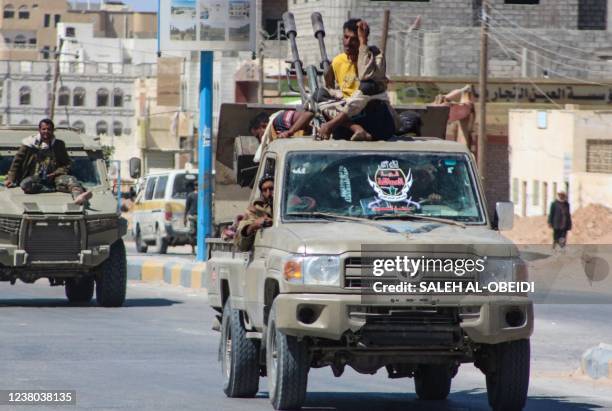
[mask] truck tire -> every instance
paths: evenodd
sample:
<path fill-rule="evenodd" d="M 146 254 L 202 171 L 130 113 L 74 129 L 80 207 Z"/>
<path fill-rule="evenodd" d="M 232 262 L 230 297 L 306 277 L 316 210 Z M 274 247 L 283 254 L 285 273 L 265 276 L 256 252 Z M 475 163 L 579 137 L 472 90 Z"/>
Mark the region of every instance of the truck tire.
<path fill-rule="evenodd" d="M 125 246 L 121 238 L 111 245 L 109 258 L 105 262 L 101 264 L 96 280 L 96 298 L 99 305 L 105 307 L 119 307 L 123 305 L 126 296 L 127 278 L 127 267 Z"/>
<path fill-rule="evenodd" d="M 497 344 L 490 347 L 492 358 L 494 362 L 494 370 L 486 374 L 486 380 L 488 399 L 491 408 L 495 411 L 518 411 L 523 409 L 525 405 L 527 397 L 529 383 L 530 363 L 530 343 L 528 339 L 514 341 Z"/>
<path fill-rule="evenodd" d="M 452 377 L 451 371 L 448 365 L 442 364 L 426 364 L 418 367 L 414 377 L 415 389 L 418 398 L 422 400 L 443 400 L 447 398 L 450 392 Z"/>
<path fill-rule="evenodd" d="M 224 382 L 223 390 L 228 397 L 233 398 L 239 397 L 246 398 L 251 398 L 255 396 L 259 388 L 259 341 L 246 338 L 246 332 L 239 310 L 231 309 L 231 299 L 224 305 L 221 328 L 220 357 Z"/>
<path fill-rule="evenodd" d="M 148 249 L 148 246 L 143 242 L 141 234 L 140 229 L 138 226 L 136 229 L 135 243 L 136 249 L 138 253 L 146 253 Z"/>
<path fill-rule="evenodd" d="M 65 285 L 65 293 L 67 298 L 70 303 L 77 304 L 85 304 L 90 302 L 93 297 L 94 291 L 94 278 L 90 276 L 86 277 L 74 278 L 67 279 Z"/>
<path fill-rule="evenodd" d="M 168 245 L 168 240 L 163 236 L 159 233 L 159 228 L 156 228 L 156 242 L 157 250 L 159 254 L 165 254 L 167 253 Z"/>
<path fill-rule="evenodd" d="M 307 381 L 310 364 L 310 359 L 305 341 L 298 341 L 296 337 L 286 335 L 281 331 L 277 330 L 275 325 L 276 317 L 276 305 L 274 304 L 270 312 L 266 332 L 266 365 L 268 381 L 269 398 L 275 410 L 289 410 L 300 409 L 305 400 L 307 389 Z"/>

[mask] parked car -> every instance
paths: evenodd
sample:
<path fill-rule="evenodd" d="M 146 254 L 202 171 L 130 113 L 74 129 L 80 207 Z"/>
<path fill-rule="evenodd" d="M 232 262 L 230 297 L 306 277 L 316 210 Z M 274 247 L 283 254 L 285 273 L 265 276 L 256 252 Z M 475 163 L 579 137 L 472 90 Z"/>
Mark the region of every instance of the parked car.
<path fill-rule="evenodd" d="M 197 180 L 197 173 L 187 170 L 166 170 L 153 172 L 145 176 L 144 181 L 137 195 L 133 209 L 132 233 L 136 243 L 137 252 L 146 253 L 149 246 L 155 246 L 160 254 L 165 254 L 169 246 L 177 246 L 191 244 L 191 238 L 188 225 L 184 224 L 185 205 L 187 196 L 193 189 L 193 185 Z"/>

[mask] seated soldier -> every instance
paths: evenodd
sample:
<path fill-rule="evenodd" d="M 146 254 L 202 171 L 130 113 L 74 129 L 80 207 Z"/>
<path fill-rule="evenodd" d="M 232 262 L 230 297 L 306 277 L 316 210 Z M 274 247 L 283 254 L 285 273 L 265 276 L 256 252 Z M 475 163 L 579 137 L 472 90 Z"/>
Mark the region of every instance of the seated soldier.
<path fill-rule="evenodd" d="M 19 185 L 26 194 L 35 194 L 54 191 L 72 193 L 75 203 L 81 205 L 85 203 L 92 197 L 92 193 L 84 188 L 74 176 L 69 176 L 71 161 L 64 142 L 54 137 L 54 125 L 51 119 L 42 119 L 39 124 L 39 133 L 23 140 L 22 144 L 15 155 L 4 184 L 9 188 Z"/>
<path fill-rule="evenodd" d="M 235 234 L 234 241 L 235 245 L 242 251 L 250 251 L 253 247 L 256 231 L 272 225 L 273 212 L 272 208 L 273 204 L 274 182 L 273 176 L 265 174 L 259 181 L 260 198 L 252 203 L 247 209 L 243 219 L 239 223 Z"/>
<path fill-rule="evenodd" d="M 314 118 L 314 114 L 310 112 L 301 112 L 293 110 L 283 110 L 273 115 L 270 140 L 281 138 L 288 138 L 294 136 L 301 136 L 311 131 L 310 126 L 310 121 Z M 270 118 L 265 112 L 261 112 L 250 122 L 250 131 L 261 143 L 266 131 Z"/>
<path fill-rule="evenodd" d="M 327 91 L 330 96 L 343 98 L 341 104 L 321 105 L 324 115 L 331 120 L 321 126 L 320 133 L 323 138 L 330 138 L 331 134 L 340 126 L 347 128 L 353 133 L 350 140 L 388 139 L 396 131 L 397 119 L 388 101 L 387 90 L 386 65 L 384 56 L 378 48 L 373 46 L 368 46 L 369 26 L 365 21 L 358 19 L 350 19 L 343 25 L 343 39 L 344 53 L 340 54 L 333 59 L 330 70 L 325 75 Z M 317 95 L 317 100 L 321 102 L 326 99 Z M 340 90 L 333 90 L 337 86 Z"/>

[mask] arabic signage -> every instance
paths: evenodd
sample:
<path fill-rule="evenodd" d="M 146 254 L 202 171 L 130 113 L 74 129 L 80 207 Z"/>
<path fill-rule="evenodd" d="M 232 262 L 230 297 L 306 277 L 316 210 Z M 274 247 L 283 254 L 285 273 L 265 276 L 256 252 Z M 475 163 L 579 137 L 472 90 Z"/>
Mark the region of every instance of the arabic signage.
<path fill-rule="evenodd" d="M 560 104 L 612 104 L 612 85 L 561 82 L 557 83 L 549 81 L 533 84 L 523 82 L 499 81 L 492 80 L 489 84 L 487 91 L 488 101 L 502 103 L 550 103 L 550 99 Z M 442 81 L 429 80 L 419 81 L 404 81 L 395 78 L 390 84 L 390 88 L 396 95 L 399 104 L 432 103 L 437 95 L 447 93 L 452 90 L 461 88 L 468 84 L 477 84 L 477 82 L 466 79 L 462 79 L 455 82 L 446 80 Z M 477 91 L 476 86 L 476 97 L 479 97 Z"/>
<path fill-rule="evenodd" d="M 254 50 L 255 42 L 255 0 L 159 0 L 159 46 L 161 51 L 199 51 L 203 50 L 216 51 L 232 50 L 237 51 L 245 51 Z"/>

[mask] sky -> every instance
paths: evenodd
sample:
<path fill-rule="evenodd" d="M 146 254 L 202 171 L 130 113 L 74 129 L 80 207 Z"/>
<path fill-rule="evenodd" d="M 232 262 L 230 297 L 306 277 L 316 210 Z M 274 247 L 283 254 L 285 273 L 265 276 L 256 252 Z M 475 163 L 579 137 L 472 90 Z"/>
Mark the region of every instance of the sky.
<path fill-rule="evenodd" d="M 157 11 L 157 7 L 158 1 L 156 0 L 123 0 L 123 2 L 131 6 L 133 10 L 138 11 Z"/>

